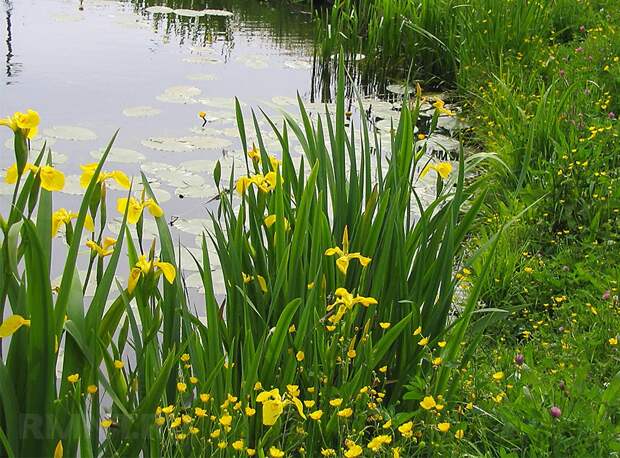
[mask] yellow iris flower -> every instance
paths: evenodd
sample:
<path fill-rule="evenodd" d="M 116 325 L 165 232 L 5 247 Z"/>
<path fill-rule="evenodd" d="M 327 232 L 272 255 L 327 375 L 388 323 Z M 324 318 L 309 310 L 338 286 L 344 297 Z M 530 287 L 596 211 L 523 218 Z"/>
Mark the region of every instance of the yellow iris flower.
<path fill-rule="evenodd" d="M 371 297 L 358 296 L 354 296 L 344 288 L 340 287 L 335 291 L 336 301 L 332 304 L 328 305 L 327 311 L 330 311 L 337 306 L 339 306 L 335 314 L 331 315 L 328 320 L 334 324 L 338 323 L 348 311 L 352 309 L 355 304 L 360 304 L 366 307 L 377 304 L 377 300 Z"/>
<path fill-rule="evenodd" d="M 91 239 L 86 242 L 86 246 L 96 253 L 102 258 L 112 254 L 114 249 L 109 249 L 116 244 L 117 240 L 110 237 L 106 237 L 103 241 L 102 245 L 99 245 Z"/>
<path fill-rule="evenodd" d="M 52 214 L 52 237 L 56 236 L 56 235 L 61 224 L 68 225 L 72 220 L 77 219 L 79 212 L 68 212 L 65 208 L 61 208 Z M 89 232 L 94 232 L 94 222 L 90 214 L 88 212 L 85 219 L 84 226 Z"/>
<path fill-rule="evenodd" d="M 424 178 L 431 170 L 433 170 L 440 175 L 442 179 L 447 179 L 452 172 L 453 169 L 451 164 L 448 162 L 442 162 L 436 165 L 434 164 L 427 164 L 420 174 L 420 178 Z"/>
<path fill-rule="evenodd" d="M 267 193 L 272 191 L 276 188 L 277 176 L 276 172 L 272 171 L 265 174 L 267 175 L 258 174 L 251 176 L 244 176 L 240 177 L 236 184 L 236 189 L 239 194 L 243 195 L 250 186 L 254 185 L 262 192 Z M 280 182 L 282 182 L 282 177 L 280 177 Z"/>
<path fill-rule="evenodd" d="M 159 217 L 163 216 L 163 211 L 153 199 L 150 199 L 139 201 L 133 197 L 129 198 L 119 198 L 117 201 L 117 210 L 119 213 L 124 215 L 128 205 L 129 206 L 127 219 L 130 224 L 136 224 L 140 218 L 144 209 L 147 208 L 150 213 L 155 217 Z"/>
<path fill-rule="evenodd" d="M 267 293 L 268 289 L 266 281 L 264 277 L 260 275 L 252 276 L 246 274 L 246 273 L 242 272 L 242 276 L 244 284 L 247 284 L 255 280 L 258 282 L 260 288 L 263 293 Z"/>
<path fill-rule="evenodd" d="M 171 285 L 174 281 L 176 276 L 176 269 L 172 264 L 165 262 L 160 262 L 157 258 L 151 261 L 147 260 L 145 255 L 141 255 L 136 265 L 131 270 L 129 276 L 127 289 L 130 294 L 133 292 L 141 276 L 146 275 L 153 271 L 157 274 L 162 273 L 166 279 Z"/>
<path fill-rule="evenodd" d="M 15 132 L 21 131 L 21 132 L 26 138 L 31 139 L 35 137 L 38 131 L 38 127 L 40 120 L 39 114 L 35 111 L 30 109 L 25 113 L 19 112 L 15 112 L 13 116 L 2 119 L 0 119 L 0 126 L 6 126 Z"/>
<path fill-rule="evenodd" d="M 97 182 L 102 183 L 109 179 L 112 179 L 118 183 L 118 185 L 125 189 L 130 189 L 130 181 L 126 174 L 118 169 L 110 172 L 101 171 L 98 178 Z M 98 164 L 99 163 L 93 163 L 79 166 L 83 171 L 80 179 L 80 184 L 85 190 L 90 183 L 93 177 Z"/>
<path fill-rule="evenodd" d="M 0 338 L 5 338 L 13 334 L 23 326 L 29 327 L 31 322 L 20 315 L 11 315 L 4 321 L 0 325 Z"/>
<path fill-rule="evenodd" d="M 453 116 L 456 114 L 455 113 L 445 107 L 445 103 L 442 99 L 438 99 L 434 102 L 433 107 L 434 107 L 438 110 L 440 114 L 444 114 L 449 116 Z"/>
<path fill-rule="evenodd" d="M 275 214 L 272 214 L 264 218 L 264 223 L 267 228 L 271 228 L 275 223 L 277 218 Z M 284 217 L 284 230 L 287 231 L 290 229 L 290 225 L 288 219 Z"/>
<path fill-rule="evenodd" d="M 342 242 L 342 249 L 339 247 L 335 247 L 327 249 L 324 254 L 327 256 L 332 256 L 337 255 L 336 265 L 341 272 L 346 276 L 349 264 L 352 259 L 357 259 L 364 268 L 371 262 L 371 258 L 362 256 L 359 252 L 349 253 L 349 244 L 348 227 L 345 225 Z"/>
<path fill-rule="evenodd" d="M 60 171 L 49 165 L 40 166 L 36 166 L 28 162 L 25 166 L 23 173 L 31 171 L 35 174 L 38 174 L 41 182 L 41 188 L 50 191 L 60 191 L 64 188 L 65 180 L 64 174 Z M 5 179 L 6 183 L 11 184 L 16 184 L 18 177 L 18 173 L 17 164 L 14 164 L 7 169 Z"/>
<path fill-rule="evenodd" d="M 278 387 L 269 391 L 264 391 L 258 394 L 256 401 L 262 404 L 263 410 L 263 425 L 270 426 L 274 425 L 286 406 L 292 403 L 296 408 L 300 416 L 305 420 L 306 417 L 303 411 L 303 404 L 297 397 L 290 394 L 281 397 Z"/>

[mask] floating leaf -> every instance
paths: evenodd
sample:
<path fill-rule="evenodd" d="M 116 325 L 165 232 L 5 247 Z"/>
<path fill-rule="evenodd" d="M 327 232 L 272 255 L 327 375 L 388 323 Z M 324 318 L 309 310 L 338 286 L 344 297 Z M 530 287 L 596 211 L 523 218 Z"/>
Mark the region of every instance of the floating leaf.
<path fill-rule="evenodd" d="M 193 97 L 200 95 L 202 91 L 198 88 L 191 86 L 184 86 L 175 86 L 167 88 L 164 92 L 156 97 L 159 101 L 170 103 L 180 103 L 184 104 L 191 103 L 196 103 Z"/>
<path fill-rule="evenodd" d="M 192 74 L 187 76 L 188 79 L 195 81 L 214 81 L 218 79 L 218 77 L 212 74 L 206 74 L 202 73 L 204 74 Z"/>
<path fill-rule="evenodd" d="M 250 68 L 255 69 L 265 69 L 269 67 L 268 59 L 264 56 L 253 55 L 251 56 L 241 56 L 236 59 L 236 61 L 241 63 Z"/>
<path fill-rule="evenodd" d="M 214 9 L 206 9 L 202 11 L 207 15 L 214 16 L 226 17 L 230 17 L 234 15 L 232 12 L 226 10 Z"/>
<path fill-rule="evenodd" d="M 166 6 L 152 6 L 145 8 L 145 12 L 146 11 L 153 14 L 168 14 L 173 12 L 175 11 L 171 8 Z"/>
<path fill-rule="evenodd" d="M 199 56 L 189 56 L 182 59 L 183 61 L 184 62 L 196 64 L 220 64 L 224 62 L 220 59 L 215 57 L 206 56 L 202 56 L 198 55 Z"/>
<path fill-rule="evenodd" d="M 311 69 L 312 67 L 312 63 L 308 61 L 302 60 L 296 60 L 292 61 L 288 61 L 284 63 L 284 66 L 289 68 L 296 69 L 304 70 Z"/>
<path fill-rule="evenodd" d="M 96 140 L 97 136 L 92 130 L 82 127 L 66 125 L 59 125 L 44 129 L 44 134 L 50 137 L 63 140 L 82 141 Z"/>
<path fill-rule="evenodd" d="M 205 182 L 204 178 L 200 176 L 183 169 L 180 166 L 154 162 L 141 165 L 141 169 L 148 175 L 158 179 L 158 180 L 173 186 L 195 186 L 204 184 Z"/>
<path fill-rule="evenodd" d="M 172 12 L 178 16 L 187 17 L 201 17 L 206 15 L 206 12 L 203 10 L 180 9 L 179 9 L 176 9 Z"/>
<path fill-rule="evenodd" d="M 143 154 L 131 149 L 116 147 L 112 147 L 108 155 L 107 160 L 108 162 L 129 163 L 138 163 L 143 161 L 147 158 Z M 99 160 L 105 151 L 105 149 L 100 150 L 91 151 L 89 155 L 95 159 Z"/>
<path fill-rule="evenodd" d="M 172 152 L 185 152 L 189 151 L 193 148 L 186 143 L 181 141 L 177 138 L 169 137 L 152 137 L 141 141 L 141 144 L 149 148 L 161 151 Z"/>

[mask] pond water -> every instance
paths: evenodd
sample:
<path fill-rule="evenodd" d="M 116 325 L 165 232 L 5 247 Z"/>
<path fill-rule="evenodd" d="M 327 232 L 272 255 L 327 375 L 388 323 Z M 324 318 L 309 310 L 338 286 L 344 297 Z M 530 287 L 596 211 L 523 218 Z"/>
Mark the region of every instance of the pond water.
<path fill-rule="evenodd" d="M 68 178 L 65 191 L 55 195 L 55 207 L 77 210 L 83 190 L 78 185 L 81 164 L 93 162 L 117 129 L 121 130 L 105 169 L 120 169 L 136 177 L 141 167 L 154 182 L 157 193 L 169 219 L 179 219 L 180 237 L 191 246 L 207 215 L 204 202 L 215 195 L 211 172 L 216 160 L 224 157 L 224 171 L 234 158 L 242 165 L 234 113 L 233 96 L 238 97 L 247 113 L 251 107 L 261 106 L 277 117 L 280 108 L 295 111 L 294 98 L 297 92 L 307 101 L 311 97 L 313 29 L 311 13 L 286 5 L 273 5 L 252 0 L 225 0 L 209 2 L 209 15 L 194 16 L 207 5 L 198 1 L 172 1 L 164 2 L 87 0 L 2 0 L 0 53 L 4 61 L 0 82 L 0 110 L 3 116 L 32 107 L 41 114 L 40 138 L 47 140 L 54 153 L 54 160 Z M 14 163 L 10 130 L 3 128 L 0 132 L 0 170 Z M 10 187 L 3 183 L 0 188 L 0 212 L 8 208 Z M 199 111 L 206 111 L 209 122 L 203 130 Z M 112 189 L 109 206 L 123 193 Z M 277 155 L 275 138 L 267 135 L 268 143 Z M 32 146 L 40 148 L 40 140 Z"/>
<path fill-rule="evenodd" d="M 95 161 L 116 130 L 121 130 L 104 169 L 120 169 L 136 178 L 141 170 L 146 173 L 171 225 L 174 239 L 197 251 L 196 238 L 209 223 L 209 200 L 216 195 L 212 172 L 217 160 L 222 160 L 222 177 L 228 177 L 233 166 L 237 176 L 246 171 L 236 126 L 233 97 L 238 97 L 244 109 L 249 145 L 255 137 L 249 117 L 252 108 L 262 107 L 281 126 L 283 110 L 297 114 L 295 95 L 299 92 L 310 112 L 324 111 L 324 106 L 314 101 L 313 58 L 314 27 L 311 12 L 285 3 L 269 3 L 252 0 L 212 0 L 207 7 L 205 1 L 147 0 L 2 0 L 0 50 L 5 67 L 0 77 L 0 117 L 32 107 L 41 113 L 40 135 L 32 147 L 38 151 L 45 140 L 52 150 L 55 164 L 66 174 L 65 190 L 54 195 L 54 207 L 77 211 L 83 191 L 79 185 L 80 165 Z M 390 101 L 369 100 L 384 146 L 388 146 L 391 120 L 399 115 Z M 110 222 L 103 236 L 115 235 L 121 223 L 114 202 L 126 193 L 112 185 L 108 198 Z M 0 134 L 0 173 L 14 162 L 10 129 L 1 129 Z M 280 157 L 280 145 L 265 120 L 259 117 L 267 152 Z M 195 289 L 200 283 L 192 258 L 183 259 L 189 286 Z M 13 187 L 2 182 L 0 186 L 0 212 L 6 214 Z M 145 218 L 146 241 L 154 238 L 156 230 L 152 217 Z M 303 150 L 292 138 L 291 149 L 299 159 Z M 216 292 L 224 293 L 223 285 L 215 272 Z M 60 275 L 61 264 L 53 266 L 53 275 Z M 207 125 L 197 115 L 206 111 Z M 433 180 L 425 188 L 432 197 Z M 61 236 L 55 244 L 64 249 Z M 92 284 L 87 293 L 95 291 Z"/>

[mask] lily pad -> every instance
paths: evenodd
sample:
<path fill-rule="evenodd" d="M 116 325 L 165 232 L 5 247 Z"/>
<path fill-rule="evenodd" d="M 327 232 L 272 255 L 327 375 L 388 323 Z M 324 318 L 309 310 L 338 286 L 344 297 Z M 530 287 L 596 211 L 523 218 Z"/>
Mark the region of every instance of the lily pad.
<path fill-rule="evenodd" d="M 82 141 L 96 140 L 97 136 L 92 130 L 82 127 L 66 125 L 59 125 L 44 129 L 44 134 L 50 137 L 63 140 Z"/>
<path fill-rule="evenodd" d="M 149 241 L 159 237 L 159 234 L 157 224 L 154 218 L 153 219 L 150 215 L 143 218 L 143 239 Z M 120 231 L 122 224 L 122 220 L 120 217 L 116 217 L 107 223 L 107 227 L 109 231 L 113 234 L 118 235 Z M 132 234 L 135 240 L 137 240 L 137 235 L 135 225 L 128 225 Z"/>
<path fill-rule="evenodd" d="M 205 182 L 203 177 L 190 172 L 178 166 L 162 163 L 153 162 L 153 163 L 142 164 L 141 169 L 145 172 L 147 176 L 152 177 L 158 180 L 171 185 L 180 187 L 196 185 L 197 186 L 204 184 Z"/>
<path fill-rule="evenodd" d="M 312 68 L 312 63 L 308 61 L 302 60 L 295 60 L 291 61 L 284 62 L 284 66 L 293 69 L 307 70 Z"/>
<path fill-rule="evenodd" d="M 31 152 L 37 153 L 40 152 L 44 144 L 48 147 L 52 146 L 56 143 L 56 139 L 38 136 L 30 141 L 30 146 Z M 4 142 L 4 146 L 10 150 L 14 150 L 14 139 L 15 138 L 11 137 Z"/>
<path fill-rule="evenodd" d="M 214 169 L 216 164 L 216 160 L 211 160 L 199 159 L 197 160 L 193 160 L 181 162 L 179 166 L 186 170 L 196 173 L 212 173 Z"/>
<path fill-rule="evenodd" d="M 235 101 L 233 97 L 210 97 L 198 99 L 198 102 L 207 106 L 220 109 L 226 109 L 235 110 Z M 245 105 L 240 102 L 241 106 Z"/>
<path fill-rule="evenodd" d="M 0 196 L 12 196 L 12 195 L 14 191 L 14 185 L 6 183 L 3 179 L 0 182 Z"/>
<path fill-rule="evenodd" d="M 196 64 L 220 64 L 224 62 L 220 59 L 215 57 L 209 56 L 196 55 L 194 56 L 188 56 L 182 59 L 184 62 Z"/>
<path fill-rule="evenodd" d="M 124 163 L 138 163 L 143 161 L 147 158 L 143 154 L 131 149 L 116 147 L 112 147 L 107 157 L 107 161 L 111 162 Z M 89 155 L 98 161 L 104 153 L 105 149 L 101 149 L 99 150 L 91 151 Z"/>
<path fill-rule="evenodd" d="M 52 19 L 57 22 L 63 23 L 76 22 L 82 21 L 84 18 L 84 16 L 80 14 L 59 14 L 52 16 Z"/>
<path fill-rule="evenodd" d="M 279 106 L 297 106 L 298 104 L 297 98 L 293 97 L 283 96 L 275 96 L 271 99 L 274 104 L 275 104 Z"/>
<path fill-rule="evenodd" d="M 183 198 L 207 199 L 209 200 L 217 196 L 218 193 L 216 188 L 213 186 L 204 185 L 194 185 L 179 187 L 175 189 L 175 194 L 179 197 L 183 196 Z"/>
<path fill-rule="evenodd" d="M 224 17 L 232 17 L 234 14 L 231 12 L 226 10 L 216 9 L 206 9 L 202 11 L 206 14 L 206 15 Z"/>
<path fill-rule="evenodd" d="M 214 81 L 218 79 L 218 77 L 212 74 L 192 74 L 187 76 L 188 79 L 195 81 Z"/>
<path fill-rule="evenodd" d="M 150 117 L 158 115 L 162 112 L 162 110 L 149 106 L 137 106 L 133 107 L 128 107 L 123 110 L 123 114 L 128 117 Z"/>
<path fill-rule="evenodd" d="M 159 101 L 171 103 L 179 103 L 183 104 L 192 103 L 196 103 L 193 97 L 200 95 L 202 91 L 198 88 L 191 86 L 174 86 L 169 88 L 168 88 L 161 94 L 156 97 Z"/>
<path fill-rule="evenodd" d="M 171 8 L 166 6 L 152 6 L 145 8 L 145 12 L 146 11 L 153 14 L 168 14 L 173 12 L 175 11 Z"/>
<path fill-rule="evenodd" d="M 81 187 L 80 182 L 80 175 L 69 175 L 65 177 L 65 184 L 61 192 L 61 193 L 65 194 L 82 196 L 84 194 L 85 190 Z"/>
<path fill-rule="evenodd" d="M 178 16 L 185 17 L 201 17 L 206 15 L 205 11 L 203 10 L 180 9 L 179 9 L 176 9 L 172 12 Z"/>
<path fill-rule="evenodd" d="M 257 55 L 255 56 L 241 56 L 236 59 L 236 61 L 241 63 L 250 68 L 255 69 L 265 69 L 269 67 L 269 63 L 266 57 Z"/>
<path fill-rule="evenodd" d="M 161 151 L 170 152 L 185 152 L 189 151 L 193 148 L 185 142 L 180 141 L 178 138 L 168 137 L 151 137 L 141 141 L 141 144 L 149 148 Z"/>
<path fill-rule="evenodd" d="M 221 138 L 203 135 L 196 136 L 186 137 L 180 138 L 179 140 L 188 143 L 192 148 L 199 149 L 221 149 L 229 147 L 232 144 L 229 140 Z"/>
<path fill-rule="evenodd" d="M 179 218 L 173 222 L 172 226 L 180 231 L 188 233 L 193 235 L 197 235 L 202 234 L 206 230 L 213 231 L 213 221 L 209 218 Z"/>

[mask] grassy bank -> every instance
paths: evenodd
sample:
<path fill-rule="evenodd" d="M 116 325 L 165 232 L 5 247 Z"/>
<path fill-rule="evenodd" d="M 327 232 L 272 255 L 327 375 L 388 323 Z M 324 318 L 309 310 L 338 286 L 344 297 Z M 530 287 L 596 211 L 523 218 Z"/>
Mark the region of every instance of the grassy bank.
<path fill-rule="evenodd" d="M 620 14 L 613 1 L 582 1 L 492 2 L 483 0 L 424 2 L 377 1 L 340 3 L 323 19 L 317 53 L 326 59 L 340 44 L 366 57 L 357 69 L 361 81 L 371 82 L 375 74 L 412 84 L 416 83 L 448 90 L 463 107 L 462 117 L 473 126 L 473 134 L 466 140 L 471 148 L 495 152 L 509 168 L 496 167 L 486 182 L 490 196 L 476 232 L 480 244 L 506 222 L 526 211 L 503 235 L 480 295 L 486 306 L 498 310 L 468 370 L 471 401 L 476 407 L 466 415 L 473 438 L 468 452 L 493 456 L 607 456 L 619 451 L 618 400 L 618 245 L 620 230 L 620 156 L 617 95 L 620 88 Z M 452 445 L 435 444 L 445 455 L 455 454 Z"/>

